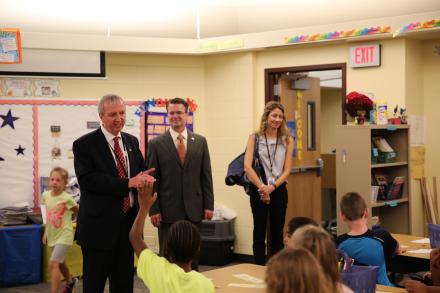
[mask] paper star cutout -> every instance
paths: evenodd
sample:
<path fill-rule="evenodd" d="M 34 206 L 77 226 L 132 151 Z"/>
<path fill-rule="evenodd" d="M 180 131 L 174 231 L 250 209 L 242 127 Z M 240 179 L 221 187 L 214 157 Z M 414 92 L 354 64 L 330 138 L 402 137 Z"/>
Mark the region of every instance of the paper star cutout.
<path fill-rule="evenodd" d="M 6 115 L 0 115 L 0 116 L 3 120 L 3 122 L 0 128 L 2 128 L 7 125 L 8 125 L 12 128 L 15 129 L 13 122 L 18 119 L 20 118 L 12 116 L 10 108 L 8 112 Z"/>
<path fill-rule="evenodd" d="M 24 155 L 24 150 L 27 148 L 22 148 L 20 144 L 19 147 L 15 149 L 17 152 L 17 156 L 20 154 Z"/>

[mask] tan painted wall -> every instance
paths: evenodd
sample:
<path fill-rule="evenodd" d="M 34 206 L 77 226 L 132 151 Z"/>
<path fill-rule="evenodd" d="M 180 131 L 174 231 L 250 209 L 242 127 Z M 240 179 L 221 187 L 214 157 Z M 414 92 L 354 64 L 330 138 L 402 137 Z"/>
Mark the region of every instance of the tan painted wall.
<path fill-rule="evenodd" d="M 422 49 L 422 42 L 417 40 L 405 40 L 406 47 L 405 62 L 405 89 L 407 113 L 409 115 L 423 116 L 424 112 L 424 95 L 423 84 L 424 76 L 423 72 L 424 62 L 423 63 L 424 55 Z M 421 192 L 419 180 L 411 180 L 411 201 L 410 214 L 411 229 L 412 233 L 420 236 L 424 235 L 424 221 L 423 216 L 416 216 L 423 214 L 423 203 L 421 199 Z"/>
<path fill-rule="evenodd" d="M 424 60 L 423 76 L 424 105 L 426 136 L 425 144 L 426 146 L 425 170 L 427 178 L 432 178 L 432 176 L 437 176 L 437 185 L 440 186 L 439 180 L 440 176 L 440 138 L 439 131 L 440 87 L 440 57 L 437 48 L 437 54 L 433 53 L 436 51 L 435 46 L 440 47 L 440 39 L 428 41 L 423 43 L 423 52 Z M 440 194 L 440 190 L 438 190 L 438 194 Z"/>
<path fill-rule="evenodd" d="M 254 104 L 254 53 L 241 53 L 239 54 L 232 54 L 204 57 L 205 66 L 206 110 L 209 114 L 207 126 L 208 133 L 207 137 L 210 150 L 216 201 L 236 211 L 238 215 L 235 226 L 237 238 L 235 244 L 235 252 L 247 254 L 252 254 L 252 216 L 248 197 L 242 187 L 236 186 L 230 187 L 225 185 L 224 181 L 228 164 L 237 156 L 244 151 L 249 134 L 254 130 L 253 122 L 255 115 Z"/>
<path fill-rule="evenodd" d="M 341 93 L 341 89 L 321 89 L 321 153 L 328 154 L 332 153 L 332 150 L 336 148 L 336 143 L 335 139 L 336 131 L 336 125 L 342 124 Z"/>

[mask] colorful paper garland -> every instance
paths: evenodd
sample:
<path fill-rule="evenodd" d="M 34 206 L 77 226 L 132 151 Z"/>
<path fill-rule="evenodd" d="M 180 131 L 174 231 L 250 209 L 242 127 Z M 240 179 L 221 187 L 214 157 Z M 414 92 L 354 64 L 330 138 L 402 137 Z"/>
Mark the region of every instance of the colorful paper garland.
<path fill-rule="evenodd" d="M 400 34 L 417 30 L 426 29 L 437 27 L 440 27 L 440 19 L 433 19 L 426 21 L 422 22 L 418 21 L 408 24 L 404 26 L 393 34 L 393 38 L 399 35 Z"/>
<path fill-rule="evenodd" d="M 342 38 L 363 36 L 376 34 L 389 33 L 391 30 L 390 26 L 379 26 L 375 27 L 357 29 L 353 29 L 346 31 L 339 31 L 309 35 L 300 35 L 292 37 L 285 37 L 285 44 L 290 44 L 306 42 L 310 42 L 328 40 L 333 40 Z"/>

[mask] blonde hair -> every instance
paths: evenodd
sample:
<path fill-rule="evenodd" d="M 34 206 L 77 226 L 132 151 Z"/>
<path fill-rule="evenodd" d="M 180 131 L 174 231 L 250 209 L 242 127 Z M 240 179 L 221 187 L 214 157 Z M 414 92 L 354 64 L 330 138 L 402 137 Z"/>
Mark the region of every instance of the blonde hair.
<path fill-rule="evenodd" d="M 283 119 L 279 128 L 277 132 L 277 137 L 282 139 L 282 142 L 285 146 L 287 143 L 289 135 L 290 137 L 290 132 L 287 126 L 284 107 L 280 102 L 274 101 L 269 101 L 265 106 L 264 112 L 263 113 L 261 117 L 259 129 L 257 130 L 257 134 L 261 136 L 263 136 L 264 135 L 267 128 L 267 121 L 270 114 L 273 110 L 278 109 L 282 111 L 283 115 Z"/>
<path fill-rule="evenodd" d="M 270 259 L 267 265 L 265 281 L 266 281 L 268 293 L 288 293 L 292 292 L 301 293 L 328 293 L 333 292 L 328 285 L 328 281 L 325 277 L 321 267 L 316 259 L 311 252 L 303 248 L 285 248 L 271 258 Z"/>
<path fill-rule="evenodd" d="M 53 172 L 58 172 L 62 178 L 66 186 L 68 183 L 68 171 L 66 169 L 59 167 L 55 167 L 50 171 L 50 175 L 51 177 Z"/>
<path fill-rule="evenodd" d="M 340 277 L 337 265 L 337 256 L 336 247 L 332 238 L 323 228 L 311 225 L 306 225 L 296 230 L 292 235 L 292 239 L 294 247 L 301 247 L 311 252 L 317 259 L 321 265 L 326 276 L 334 292 L 338 292 L 340 284 Z"/>

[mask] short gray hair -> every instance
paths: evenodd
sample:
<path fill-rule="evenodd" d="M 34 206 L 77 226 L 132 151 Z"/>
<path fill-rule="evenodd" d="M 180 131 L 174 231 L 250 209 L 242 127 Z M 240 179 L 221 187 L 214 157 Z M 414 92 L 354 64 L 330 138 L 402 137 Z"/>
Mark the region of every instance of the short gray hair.
<path fill-rule="evenodd" d="M 108 102 L 111 103 L 115 103 L 120 102 L 123 104 L 124 104 L 124 100 L 119 95 L 113 94 L 106 94 L 108 95 L 104 95 L 99 102 L 98 107 L 98 112 L 100 116 L 103 114 L 104 114 L 104 104 Z"/>

